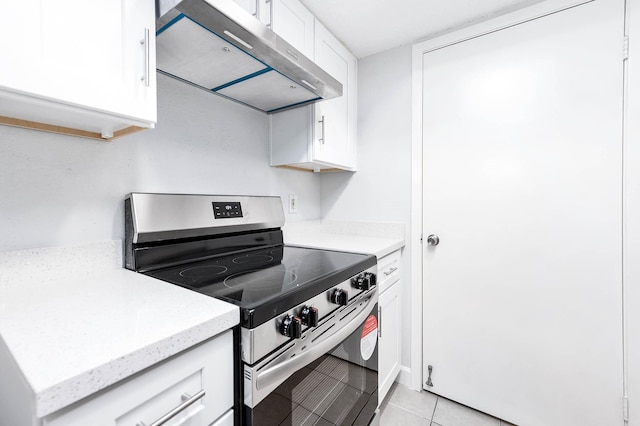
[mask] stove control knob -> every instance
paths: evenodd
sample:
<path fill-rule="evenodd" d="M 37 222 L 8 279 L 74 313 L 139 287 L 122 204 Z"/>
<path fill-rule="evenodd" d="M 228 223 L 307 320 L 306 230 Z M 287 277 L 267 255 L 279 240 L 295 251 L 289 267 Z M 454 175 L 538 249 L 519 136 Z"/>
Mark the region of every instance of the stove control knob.
<path fill-rule="evenodd" d="M 281 334 L 287 337 L 292 338 L 300 338 L 302 333 L 302 324 L 301 319 L 292 315 L 288 315 L 284 317 L 284 318 L 280 326 L 280 330 Z"/>
<path fill-rule="evenodd" d="M 339 288 L 334 290 L 331 294 L 330 299 L 331 302 L 337 304 L 341 306 L 344 306 L 348 304 L 348 294 L 347 292 Z"/>
<path fill-rule="evenodd" d="M 376 284 L 376 276 L 372 273 L 367 272 L 363 273 L 352 279 L 352 285 L 357 289 L 366 291 Z"/>
<path fill-rule="evenodd" d="M 373 273 L 368 272 L 364 274 L 369 278 L 370 284 L 370 286 L 375 286 L 377 283 L 377 278 L 375 274 Z"/>
<path fill-rule="evenodd" d="M 300 317 L 302 321 L 302 324 L 306 325 L 310 327 L 316 327 L 318 324 L 319 316 L 317 308 L 308 306 L 304 306 L 300 312 Z"/>

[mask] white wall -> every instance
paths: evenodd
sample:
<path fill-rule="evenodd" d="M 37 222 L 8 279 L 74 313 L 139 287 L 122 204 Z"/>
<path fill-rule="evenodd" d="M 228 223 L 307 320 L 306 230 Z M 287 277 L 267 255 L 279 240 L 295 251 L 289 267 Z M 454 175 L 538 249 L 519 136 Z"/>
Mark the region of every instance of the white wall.
<path fill-rule="evenodd" d="M 252 195 L 279 195 L 286 201 L 289 193 L 298 193 L 299 213 L 285 217 L 292 221 L 319 219 L 321 214 L 320 181 L 314 174 L 269 167 L 268 116 L 264 114 L 164 76 L 158 74 L 158 124 L 156 129 L 148 130 L 111 142 L 103 142 L 4 126 L 0 126 L 0 250 L 63 245 L 84 242 L 92 242 L 123 238 L 123 201 L 125 194 L 131 191 Z"/>
<path fill-rule="evenodd" d="M 358 170 L 355 174 L 329 173 L 321 176 L 322 216 L 327 219 L 363 221 L 396 222 L 407 224 L 407 239 L 410 234 L 411 170 L 411 87 L 412 53 L 411 46 L 403 46 L 360 60 L 358 64 L 358 144 L 357 148 Z M 409 247 L 403 250 L 402 304 L 403 318 L 410 318 L 410 256 Z M 410 366 L 410 325 L 408 320 L 403 327 L 402 344 L 402 366 Z"/>
<path fill-rule="evenodd" d="M 359 65 L 358 173 L 315 174 L 269 167 L 268 116 L 158 74 L 158 127 L 111 142 L 102 142 L 0 125 L 0 250 L 8 250 L 110 240 L 123 238 L 123 198 L 129 191 L 225 194 L 278 195 L 286 201 L 290 192 L 298 195 L 298 214 L 289 214 L 285 208 L 286 221 L 314 220 L 322 218 L 364 221 L 410 222 L 411 96 L 411 46 L 405 46 L 360 60 Z M 410 310 L 409 251 L 404 249 L 403 308 L 408 317 Z M 410 329 L 405 326 L 403 333 L 403 365 L 409 366 Z"/>

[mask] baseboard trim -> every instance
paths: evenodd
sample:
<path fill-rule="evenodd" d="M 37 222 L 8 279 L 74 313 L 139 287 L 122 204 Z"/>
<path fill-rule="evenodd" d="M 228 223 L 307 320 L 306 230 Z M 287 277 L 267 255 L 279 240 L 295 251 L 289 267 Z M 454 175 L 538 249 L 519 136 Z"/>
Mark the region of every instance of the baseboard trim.
<path fill-rule="evenodd" d="M 410 368 L 405 366 L 401 366 L 400 371 L 395 381 L 400 384 L 410 389 L 418 391 L 422 389 L 412 387 L 411 382 L 412 382 L 411 377 L 411 370 Z"/>

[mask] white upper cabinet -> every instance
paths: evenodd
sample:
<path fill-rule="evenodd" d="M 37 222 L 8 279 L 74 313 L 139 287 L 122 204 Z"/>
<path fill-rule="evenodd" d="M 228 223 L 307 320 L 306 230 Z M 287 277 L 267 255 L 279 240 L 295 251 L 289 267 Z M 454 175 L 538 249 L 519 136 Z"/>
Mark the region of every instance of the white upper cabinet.
<path fill-rule="evenodd" d="M 258 2 L 257 0 L 234 0 L 234 2 L 241 6 L 241 7 L 254 16 L 257 16 Z"/>
<path fill-rule="evenodd" d="M 292 109 L 271 115 L 271 166 L 286 166 L 317 171 L 356 170 L 357 72 L 357 59 L 316 19 L 314 26 L 314 55 L 312 59 L 322 68 L 343 85 L 343 96 L 318 102 L 312 105 Z"/>
<path fill-rule="evenodd" d="M 314 156 L 324 162 L 329 163 L 348 170 L 355 170 L 356 113 L 357 81 L 357 60 L 320 22 L 316 22 L 315 29 L 315 63 L 343 84 L 343 95 L 340 97 L 318 102 L 315 109 L 317 131 L 319 143 L 314 144 Z"/>
<path fill-rule="evenodd" d="M 259 0 L 259 17 L 262 22 L 269 27 L 277 34 L 299 51 L 310 59 L 314 59 L 314 25 L 315 17 L 297 0 Z"/>
<path fill-rule="evenodd" d="M 272 7 L 271 22 L 271 29 L 303 54 L 309 58 L 314 58 L 314 16 L 297 0 L 271 0 Z"/>
<path fill-rule="evenodd" d="M 0 69 L 0 115 L 3 123 L 89 136 L 109 138 L 114 134 L 127 133 L 130 126 L 149 128 L 156 122 L 155 19 L 154 2 L 143 0 L 124 1 L 98 0 L 88 2 L 83 0 L 62 0 L 54 2 L 43 2 L 36 0 L 23 0 L 18 2 L 3 2 L 0 12 L 7 18 L 0 29 L 0 49 L 3 53 L 3 65 Z"/>

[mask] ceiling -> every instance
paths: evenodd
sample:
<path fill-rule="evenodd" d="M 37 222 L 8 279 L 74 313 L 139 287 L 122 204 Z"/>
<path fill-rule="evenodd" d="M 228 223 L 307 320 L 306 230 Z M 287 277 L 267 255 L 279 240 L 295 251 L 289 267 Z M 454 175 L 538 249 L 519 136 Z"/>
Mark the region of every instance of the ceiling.
<path fill-rule="evenodd" d="M 407 44 L 468 25 L 543 1 L 543 0 L 324 0 L 302 0 L 303 4 L 357 57 L 361 58 L 402 45 Z"/>

